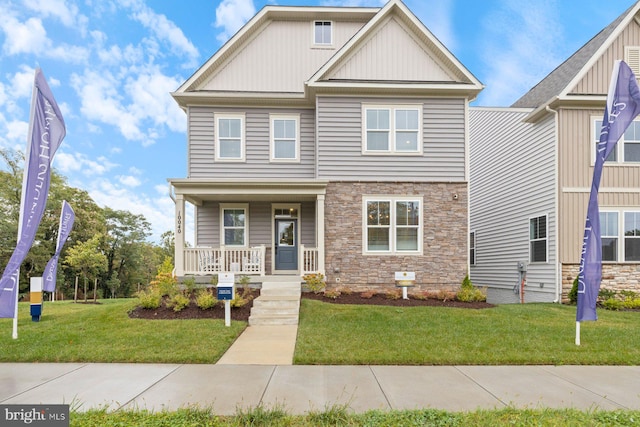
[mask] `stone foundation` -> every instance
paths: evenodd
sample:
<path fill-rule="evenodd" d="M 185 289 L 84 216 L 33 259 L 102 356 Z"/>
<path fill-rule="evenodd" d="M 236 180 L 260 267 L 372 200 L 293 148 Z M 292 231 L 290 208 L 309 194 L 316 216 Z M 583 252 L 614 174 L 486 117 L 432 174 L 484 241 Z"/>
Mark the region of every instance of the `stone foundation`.
<path fill-rule="evenodd" d="M 325 200 L 325 258 L 327 288 L 344 287 L 356 292 L 367 290 L 384 291 L 395 288 L 394 273 L 398 271 L 412 271 L 416 273 L 416 285 L 410 292 L 433 291 L 456 291 L 467 273 L 468 241 L 467 183 L 439 183 L 333 182 L 328 185 Z M 423 196 L 423 255 L 363 255 L 363 195 L 402 196 Z"/>
<path fill-rule="evenodd" d="M 640 293 L 640 264 L 602 264 L 602 276 L 601 289 L 609 289 L 615 291 L 629 290 Z M 568 294 L 572 288 L 573 282 L 579 271 L 579 265 L 575 264 L 562 264 L 562 299 L 563 303 L 568 302 Z"/>

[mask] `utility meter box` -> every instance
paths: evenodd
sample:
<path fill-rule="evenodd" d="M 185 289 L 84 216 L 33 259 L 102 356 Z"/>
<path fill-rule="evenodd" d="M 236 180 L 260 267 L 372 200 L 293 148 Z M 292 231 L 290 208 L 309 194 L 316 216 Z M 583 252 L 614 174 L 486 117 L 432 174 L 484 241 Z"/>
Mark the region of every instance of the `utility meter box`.
<path fill-rule="evenodd" d="M 527 266 L 526 262 L 520 261 L 517 264 L 518 273 L 519 272 L 526 272 L 527 270 Z"/>

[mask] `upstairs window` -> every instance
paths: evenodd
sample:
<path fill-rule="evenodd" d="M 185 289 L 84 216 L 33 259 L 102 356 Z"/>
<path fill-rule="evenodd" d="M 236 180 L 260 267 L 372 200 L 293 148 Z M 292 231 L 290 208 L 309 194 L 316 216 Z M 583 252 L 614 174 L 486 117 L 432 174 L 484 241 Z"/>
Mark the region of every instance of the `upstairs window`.
<path fill-rule="evenodd" d="M 640 163 L 640 120 L 634 120 L 629 126 L 607 158 L 605 163 Z M 602 119 L 594 119 L 593 138 L 593 153 L 592 164 L 595 164 L 595 157 L 597 153 L 602 124 Z"/>
<path fill-rule="evenodd" d="M 383 106 L 363 105 L 363 154 L 422 154 L 422 128 L 421 124 L 422 110 L 421 106 Z"/>
<path fill-rule="evenodd" d="M 314 21 L 314 44 L 319 45 L 332 45 L 332 21 Z"/>
<path fill-rule="evenodd" d="M 225 161 L 240 161 L 244 160 L 244 115 L 240 114 L 220 114 L 215 116 L 216 130 L 216 160 Z"/>
<path fill-rule="evenodd" d="M 299 133 L 299 116 L 295 115 L 270 115 L 271 127 L 271 144 L 270 142 L 271 161 L 277 161 L 292 162 L 299 161 L 300 142 Z"/>

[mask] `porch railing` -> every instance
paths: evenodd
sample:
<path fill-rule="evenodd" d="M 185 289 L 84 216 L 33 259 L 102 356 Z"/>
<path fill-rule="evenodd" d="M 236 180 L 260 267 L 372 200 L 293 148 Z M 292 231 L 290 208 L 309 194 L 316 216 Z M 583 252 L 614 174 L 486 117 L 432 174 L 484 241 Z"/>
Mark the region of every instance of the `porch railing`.
<path fill-rule="evenodd" d="M 228 248 L 223 246 L 218 248 L 206 247 L 184 248 L 184 275 L 209 275 L 224 272 L 231 272 L 248 275 L 265 275 L 265 257 L 266 249 L 264 245 L 248 248 Z"/>
<path fill-rule="evenodd" d="M 318 254 L 318 248 L 307 248 L 303 245 L 301 245 L 300 248 L 301 257 L 299 258 L 302 260 L 301 271 L 303 276 L 309 273 L 315 273 L 319 271 Z"/>

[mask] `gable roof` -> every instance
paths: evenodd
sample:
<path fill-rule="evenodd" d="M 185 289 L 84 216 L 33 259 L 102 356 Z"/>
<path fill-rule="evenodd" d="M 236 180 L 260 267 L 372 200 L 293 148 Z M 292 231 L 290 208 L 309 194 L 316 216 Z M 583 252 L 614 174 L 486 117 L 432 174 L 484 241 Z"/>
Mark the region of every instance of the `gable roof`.
<path fill-rule="evenodd" d="M 483 86 L 409 10 L 400 0 L 391 0 L 382 8 L 265 6 L 171 95 L 183 107 L 191 103 L 203 103 L 213 101 L 258 103 L 263 102 L 312 103 L 313 95 L 320 91 L 330 91 L 339 88 L 341 93 L 350 91 L 385 93 L 418 93 L 422 90 L 436 91 L 441 94 L 454 93 L 473 98 L 482 90 Z M 313 65 L 312 72 L 299 79 L 300 88 L 289 86 L 265 91 L 260 88 L 247 88 L 237 79 L 234 87 L 217 90 L 211 83 L 217 75 L 233 73 L 228 66 L 240 55 L 248 55 L 242 51 L 258 38 L 275 21 L 299 21 L 305 19 L 311 21 L 319 19 L 339 19 L 362 23 L 346 41 L 342 40 L 325 58 Z M 350 75 L 346 78 L 336 78 L 336 71 L 351 60 L 391 17 L 400 22 L 407 34 L 407 39 L 416 45 L 416 51 L 425 56 L 425 60 L 430 66 L 423 69 L 437 70 L 432 79 L 409 79 L 405 77 L 394 80 L 367 77 L 361 78 Z"/>
<path fill-rule="evenodd" d="M 640 1 L 638 1 L 590 40 L 519 99 L 510 106 L 516 108 L 533 108 L 534 110 L 527 120 L 532 120 L 545 112 L 546 107 L 559 100 L 571 100 L 570 92 L 585 75 L 601 55 L 614 41 L 633 19 L 640 9 Z"/>

